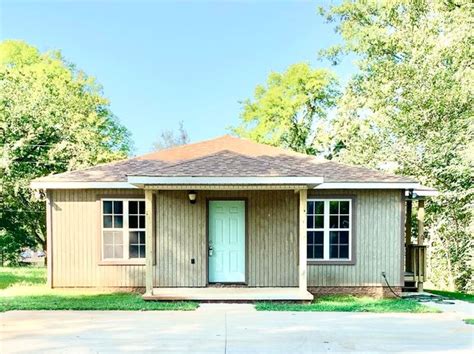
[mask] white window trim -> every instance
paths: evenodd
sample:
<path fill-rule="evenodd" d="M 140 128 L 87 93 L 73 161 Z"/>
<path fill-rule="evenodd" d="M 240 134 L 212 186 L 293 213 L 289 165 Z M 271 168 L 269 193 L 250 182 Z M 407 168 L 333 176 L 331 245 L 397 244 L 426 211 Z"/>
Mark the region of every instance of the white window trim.
<path fill-rule="evenodd" d="M 146 239 L 146 228 L 129 228 L 129 201 L 141 201 L 145 202 L 145 198 L 100 198 L 100 206 L 101 240 L 100 238 L 101 246 L 101 261 L 110 263 L 115 262 L 145 263 L 145 258 L 129 258 L 130 236 L 130 231 L 141 231 L 145 232 L 145 241 Z M 103 209 L 104 201 L 123 201 L 123 228 L 104 228 L 104 211 Z M 122 240 L 124 249 L 123 252 L 123 258 L 106 258 L 104 254 L 104 231 L 122 231 Z M 145 248 L 147 247 L 145 242 Z"/>
<path fill-rule="evenodd" d="M 343 262 L 351 263 L 353 259 L 352 250 L 353 242 L 352 238 L 353 220 L 353 198 L 321 197 L 317 198 L 308 198 L 307 200 L 308 202 L 312 201 L 315 202 L 320 201 L 324 202 L 324 228 L 307 228 L 307 231 L 323 231 L 324 235 L 324 243 L 323 258 L 308 258 L 307 260 L 310 262 L 333 263 L 331 262 L 345 263 Z M 330 228 L 330 212 L 329 205 L 330 201 L 349 201 L 349 228 Z M 329 258 L 330 251 L 329 246 L 330 248 L 330 231 L 349 231 L 349 237 L 348 254 L 350 256 L 346 259 L 336 258 Z"/>

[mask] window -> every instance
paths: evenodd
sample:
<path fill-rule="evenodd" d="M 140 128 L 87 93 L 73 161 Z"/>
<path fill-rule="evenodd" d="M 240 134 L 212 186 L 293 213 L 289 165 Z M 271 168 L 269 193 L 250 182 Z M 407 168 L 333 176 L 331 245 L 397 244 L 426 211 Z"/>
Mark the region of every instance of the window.
<path fill-rule="evenodd" d="M 308 260 L 325 261 L 337 260 L 338 261 L 350 261 L 352 256 L 351 251 L 351 247 L 352 199 L 309 199 L 307 203 L 307 256 Z"/>
<path fill-rule="evenodd" d="M 145 258 L 145 201 L 141 199 L 102 199 L 102 258 L 105 260 L 124 260 Z"/>

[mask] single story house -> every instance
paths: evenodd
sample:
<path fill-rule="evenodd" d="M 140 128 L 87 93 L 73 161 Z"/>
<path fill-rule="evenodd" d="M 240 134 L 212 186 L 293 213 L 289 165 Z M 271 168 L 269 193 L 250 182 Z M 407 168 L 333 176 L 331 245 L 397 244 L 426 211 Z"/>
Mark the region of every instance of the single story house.
<path fill-rule="evenodd" d="M 143 288 L 145 299 L 248 300 L 311 300 L 314 294 L 339 293 L 388 295 L 387 281 L 394 292 L 400 292 L 406 281 L 421 285 L 425 278 L 424 249 L 421 236 L 417 245 L 411 245 L 411 226 L 405 227 L 406 209 L 417 194 L 422 208 L 420 196 L 434 193 L 411 178 L 391 175 L 366 168 L 346 165 L 230 136 L 224 136 L 215 139 L 154 152 L 130 159 L 36 179 L 31 186 L 45 192 L 47 205 L 48 285 L 54 288 L 78 287 Z"/>

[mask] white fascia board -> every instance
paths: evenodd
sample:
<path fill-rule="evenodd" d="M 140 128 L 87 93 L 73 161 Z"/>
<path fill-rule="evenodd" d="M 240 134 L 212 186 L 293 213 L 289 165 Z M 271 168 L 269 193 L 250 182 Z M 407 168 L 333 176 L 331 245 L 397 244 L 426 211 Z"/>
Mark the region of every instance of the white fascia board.
<path fill-rule="evenodd" d="M 128 176 L 128 183 L 136 185 L 206 185 L 286 185 L 317 185 L 323 183 L 323 177 L 162 177 L 140 176 Z"/>
<path fill-rule="evenodd" d="M 314 189 L 415 189 L 420 187 L 420 184 L 415 182 L 411 183 L 409 182 L 405 183 L 401 182 L 350 182 L 346 183 L 342 182 L 340 183 L 323 183 L 319 185 L 314 187 Z"/>
<path fill-rule="evenodd" d="M 137 189 L 138 187 L 127 182 L 55 182 L 49 181 L 41 182 L 31 182 L 29 186 L 33 189 Z"/>
<path fill-rule="evenodd" d="M 413 189 L 413 191 L 417 196 L 422 197 L 435 197 L 439 195 L 440 194 L 437 190 L 433 189 Z M 409 196 L 409 191 L 406 191 L 405 195 L 408 196 Z"/>

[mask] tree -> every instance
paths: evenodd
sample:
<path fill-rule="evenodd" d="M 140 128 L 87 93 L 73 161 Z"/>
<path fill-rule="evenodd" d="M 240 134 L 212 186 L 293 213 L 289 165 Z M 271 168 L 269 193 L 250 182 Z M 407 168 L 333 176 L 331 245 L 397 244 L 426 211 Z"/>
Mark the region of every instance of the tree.
<path fill-rule="evenodd" d="M 160 134 L 159 138 L 157 140 L 153 145 L 153 151 L 161 150 L 177 146 L 184 145 L 189 143 L 189 136 L 187 132 L 184 127 L 184 123 L 180 120 L 177 134 L 171 130 L 163 130 Z"/>
<path fill-rule="evenodd" d="M 37 49 L 23 42 L 10 40 L 0 43 L 0 145 L 1 149 L 0 166 L 1 193 L 0 206 L 0 251 L 5 259 L 16 263 L 19 249 L 26 246 L 35 247 L 39 244 L 46 248 L 44 203 L 37 200 L 29 187 L 30 181 L 37 177 L 85 167 L 127 157 L 130 150 L 130 140 L 128 131 L 119 123 L 110 110 L 108 101 L 102 96 L 101 87 L 96 84 L 94 79 L 65 61 L 59 52 L 40 53 Z"/>
<path fill-rule="evenodd" d="M 243 110 L 240 116 L 241 124 L 233 128 L 233 132 L 240 136 L 246 137 L 259 142 L 276 146 L 280 146 L 297 151 L 314 155 L 317 152 L 315 148 L 315 139 L 318 122 L 326 117 L 329 109 L 334 107 L 338 95 L 336 77 L 326 69 L 314 69 L 304 62 L 290 66 L 284 73 L 271 72 L 265 86 L 260 84 L 256 87 L 253 100 L 248 99 L 243 102 Z"/>
<path fill-rule="evenodd" d="M 442 195 L 427 202 L 427 222 L 431 253 L 431 279 L 438 286 L 472 291 L 473 229 L 473 153 L 474 149 L 473 118 L 474 76 L 472 66 L 474 54 L 474 39 L 472 29 L 473 7 L 466 0 L 398 1 L 360 2 L 346 1 L 321 11 L 328 20 L 337 23 L 336 31 L 343 37 L 343 44 L 328 49 L 323 54 L 337 63 L 342 54 L 353 53 L 359 58 L 359 71 L 351 80 L 340 101 L 336 117 L 331 123 L 332 138 L 326 147 L 338 161 L 376 167 L 384 162 L 396 166 L 395 173 L 413 176 L 426 185 L 436 187 Z"/>

